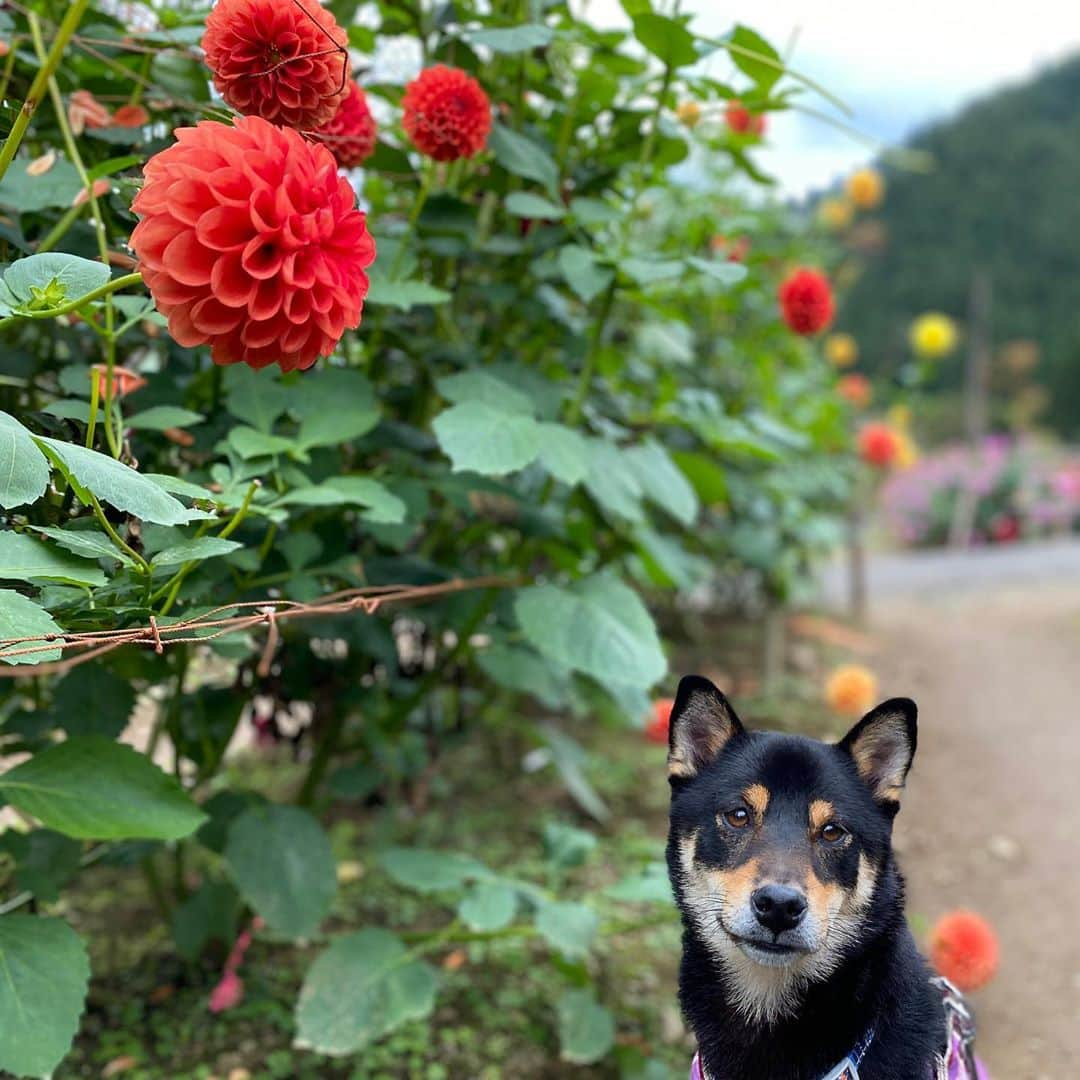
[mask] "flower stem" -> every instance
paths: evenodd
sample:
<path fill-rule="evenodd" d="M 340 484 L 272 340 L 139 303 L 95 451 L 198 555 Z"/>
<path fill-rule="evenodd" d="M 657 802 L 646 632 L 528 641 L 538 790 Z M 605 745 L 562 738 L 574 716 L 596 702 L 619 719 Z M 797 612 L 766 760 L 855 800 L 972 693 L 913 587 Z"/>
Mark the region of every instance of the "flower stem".
<path fill-rule="evenodd" d="M 51 47 L 33 80 L 27 96 L 7 137 L 0 148 L 0 180 L 5 175 L 12 162 L 51 77 L 55 73 L 67 44 L 89 6 L 89 0 L 74 0 L 67 10 L 59 26 Z"/>
<path fill-rule="evenodd" d="M 87 449 L 92 449 L 96 425 L 100 394 L 100 372 L 91 369 L 90 375 L 91 383 L 91 393 L 90 408 L 85 445 Z"/>
<path fill-rule="evenodd" d="M 150 571 L 150 567 L 146 560 L 128 544 L 126 543 L 108 520 L 100 503 L 96 497 L 90 495 L 91 502 L 90 506 L 99 523 L 117 548 L 134 561 L 139 568 L 141 572 L 148 575 Z"/>

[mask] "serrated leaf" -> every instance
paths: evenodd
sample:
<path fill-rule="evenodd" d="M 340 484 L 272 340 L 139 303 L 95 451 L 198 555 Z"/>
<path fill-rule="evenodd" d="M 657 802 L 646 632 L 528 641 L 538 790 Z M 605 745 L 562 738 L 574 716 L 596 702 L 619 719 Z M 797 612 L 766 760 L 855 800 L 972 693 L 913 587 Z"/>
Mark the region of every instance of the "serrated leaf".
<path fill-rule="evenodd" d="M 181 543 L 169 546 L 153 555 L 152 564 L 156 569 L 223 556 L 239 549 L 243 546 L 240 542 L 211 536 L 192 538 Z"/>
<path fill-rule="evenodd" d="M 666 449 L 656 441 L 650 440 L 623 451 L 633 468 L 646 497 L 684 525 L 691 525 L 697 517 L 700 508 L 695 490 L 680 469 L 672 460 Z"/>
<path fill-rule="evenodd" d="M 0 535 L 0 579 L 28 581 L 51 581 L 84 586 L 100 586 L 105 584 L 106 578 L 103 572 L 93 563 L 76 557 L 28 535 L 3 531 Z"/>
<path fill-rule="evenodd" d="M 70 479 L 105 503 L 147 522 L 166 525 L 184 524 L 199 516 L 135 470 L 108 456 L 81 446 L 49 438 L 35 437 L 37 444 Z"/>
<path fill-rule="evenodd" d="M 471 45 L 487 47 L 497 53 L 510 54 L 528 51 L 548 45 L 554 38 L 554 30 L 546 25 L 533 23 L 507 28 L 489 28 L 467 31 L 462 35 Z"/>
<path fill-rule="evenodd" d="M 49 828 L 78 839 L 181 839 L 196 830 L 206 818 L 179 785 L 144 756 L 130 747 L 99 736 L 80 736 L 47 748 L 0 777 L 0 792 L 12 805 L 43 822 Z"/>
<path fill-rule="evenodd" d="M 669 259 L 665 260 L 638 258 L 625 258 L 619 263 L 619 268 L 639 284 L 646 287 L 656 282 L 678 278 L 686 270 L 686 263 L 680 259 Z"/>
<path fill-rule="evenodd" d="M 661 862 L 640 873 L 626 877 L 604 890 L 604 895 L 621 902 L 672 904 L 672 891 L 666 868 Z"/>
<path fill-rule="evenodd" d="M 370 382 L 361 372 L 348 369 L 328 368 L 307 374 L 294 389 L 290 402 L 290 409 L 301 421 L 296 441 L 301 451 L 318 446 L 336 446 L 365 435 L 377 425 L 381 411 Z"/>
<path fill-rule="evenodd" d="M 507 196 L 505 206 L 508 213 L 514 216 L 526 219 L 545 220 L 558 220 L 566 215 L 566 207 L 537 195 L 525 192 L 514 192 Z"/>
<path fill-rule="evenodd" d="M 589 471 L 589 448 L 586 439 L 573 429 L 557 423 L 540 423 L 541 448 L 539 461 L 552 475 L 562 482 L 572 486 L 584 480 Z"/>
<path fill-rule="evenodd" d="M 77 934 L 62 920 L 32 915 L 0 915 L 0 999 L 0 1068 L 16 1076 L 49 1077 L 70 1048 L 82 1014 L 90 973 L 90 964 L 84 944 Z"/>
<path fill-rule="evenodd" d="M 59 546 L 78 556 L 91 559 L 108 558 L 129 566 L 133 564 L 131 559 L 116 547 L 106 534 L 96 529 L 85 528 L 33 526 L 34 531 L 54 540 Z"/>
<path fill-rule="evenodd" d="M 311 937 L 329 912 L 337 889 L 336 867 L 328 836 L 314 817 L 300 808 L 267 804 L 247 809 L 230 824 L 224 856 L 239 891 L 271 929 L 293 939 Z"/>
<path fill-rule="evenodd" d="M 470 888 L 458 906 L 458 916 L 470 929 L 480 932 L 489 932 L 501 929 L 511 923 L 517 910 L 518 900 L 516 890 L 506 883 L 495 881 L 477 883 Z"/>
<path fill-rule="evenodd" d="M 464 404 L 475 402 L 487 404 L 504 412 L 520 413 L 531 416 L 535 414 L 534 406 L 528 395 L 488 371 L 472 369 L 436 379 L 436 387 L 441 395 L 455 404 Z"/>
<path fill-rule="evenodd" d="M 481 670 L 501 686 L 517 691 L 530 694 L 549 708 L 558 708 L 565 700 L 565 687 L 551 663 L 531 649 L 501 644 L 495 644 L 477 653 L 477 663 Z"/>
<path fill-rule="evenodd" d="M 599 926 L 599 920 L 594 910 L 580 903 L 564 901 L 542 903 L 536 911 L 535 922 L 538 931 L 549 944 L 569 960 L 580 960 L 587 956 L 596 936 Z"/>
<path fill-rule="evenodd" d="M 615 1023 L 612 1012 L 598 1003 L 592 991 L 587 989 L 572 989 L 563 994 L 557 1005 L 558 1027 L 562 1059 L 577 1065 L 585 1065 L 595 1063 L 607 1055 L 615 1044 Z"/>
<path fill-rule="evenodd" d="M 640 503 L 643 493 L 636 470 L 627 458 L 623 449 L 602 438 L 586 439 L 588 458 L 588 470 L 585 480 L 585 485 L 590 494 L 608 514 L 633 522 L 644 521 L 644 513 Z"/>
<path fill-rule="evenodd" d="M 0 412 L 0 506 L 9 509 L 35 501 L 43 495 L 48 484 L 50 472 L 48 460 L 34 442 L 30 432 L 16 420 L 4 412 Z"/>
<path fill-rule="evenodd" d="M 100 735 L 111 739 L 118 737 L 125 728 L 134 709 L 136 697 L 131 683 L 99 663 L 81 665 L 68 672 L 55 687 L 50 713 L 58 727 L 63 728 L 69 736 Z"/>
<path fill-rule="evenodd" d="M 33 652 L 16 655 L 10 654 L 42 644 L 44 635 L 62 635 L 62 630 L 42 607 L 21 594 L 9 589 L 0 589 L 0 639 L 27 638 L 32 639 L 0 649 L 0 661 L 11 664 L 36 664 L 58 659 L 62 653 L 59 648 L 39 649 Z"/>
<path fill-rule="evenodd" d="M 42 306 L 35 298 L 34 290 L 48 290 L 49 307 L 56 307 L 76 299 L 102 286 L 110 280 L 111 272 L 108 265 L 62 252 L 49 252 L 27 256 L 12 263 L 3 274 L 3 283 L 10 294 L 20 306 L 35 304 Z"/>
<path fill-rule="evenodd" d="M 409 957 L 407 948 L 397 937 L 385 930 L 370 928 L 337 938 L 316 960 L 306 975 L 296 1006 L 296 1046 L 336 1057 L 355 1053 L 406 1022 L 424 1018 L 433 1011 L 440 976 L 430 966 Z"/>
<path fill-rule="evenodd" d="M 241 363 L 227 367 L 223 378 L 227 389 L 226 403 L 228 410 L 232 415 L 265 433 L 271 430 L 276 419 L 290 406 L 290 390 L 278 381 L 275 372 L 265 369 L 257 371 Z"/>
<path fill-rule="evenodd" d="M 136 429 L 162 431 L 173 428 L 185 428 L 204 422 L 205 418 L 202 414 L 180 407 L 163 405 L 149 408 L 133 414 L 123 420 L 126 426 Z"/>
<path fill-rule="evenodd" d="M 468 880 L 480 879 L 490 876 L 490 871 L 481 863 L 471 857 L 455 852 L 446 852 L 417 847 L 390 847 L 381 852 L 378 857 L 379 864 L 397 883 L 420 892 L 429 893 L 459 888 Z"/>
<path fill-rule="evenodd" d="M 596 255 L 589 249 L 576 245 L 568 245 L 561 249 L 559 255 L 559 267 L 568 284 L 583 302 L 588 303 L 607 288 L 614 279 L 614 271 L 599 264 Z"/>
<path fill-rule="evenodd" d="M 405 312 L 423 305 L 433 306 L 448 303 L 452 298 L 452 294 L 446 291 L 421 280 L 389 280 L 373 275 L 365 301 L 367 304 L 391 306 Z"/>
<path fill-rule="evenodd" d="M 365 508 L 361 515 L 365 521 L 381 524 L 397 524 L 405 520 L 407 510 L 406 503 L 380 482 L 370 477 L 350 476 L 332 477 L 324 482 L 324 486 L 337 494 L 340 503 L 348 505 L 358 505 Z"/>
<path fill-rule="evenodd" d="M 686 261 L 691 266 L 726 286 L 733 286 L 743 281 L 748 276 L 748 269 L 744 264 L 728 260 L 716 259 L 705 259 L 698 256 L 689 256 Z"/>
<path fill-rule="evenodd" d="M 240 457 L 246 460 L 283 454 L 289 454 L 297 446 L 293 439 L 260 431 L 252 427 L 238 426 L 230 431 L 227 438 L 228 443 Z"/>
<path fill-rule="evenodd" d="M 541 183 L 553 197 L 557 197 L 558 177 L 558 168 L 554 159 L 545 149 L 527 137 L 497 122 L 493 127 L 487 143 L 495 155 L 497 162 L 510 173 Z"/>
<path fill-rule="evenodd" d="M 694 35 L 679 22 L 667 16 L 651 12 L 647 12 L 635 16 L 632 21 L 634 36 L 643 46 L 666 66 L 673 69 L 695 63 L 699 58 Z"/>
<path fill-rule="evenodd" d="M 52 208 L 68 209 L 84 184 L 73 164 L 60 157 L 44 175 L 36 176 L 27 172 L 28 161 L 21 159 L 14 161 L 0 182 L 0 205 L 9 207 L 20 214 L 29 214 Z"/>
<path fill-rule="evenodd" d="M 647 688 L 664 676 L 667 663 L 651 617 L 638 595 L 609 574 L 600 574 L 566 587 L 547 584 L 530 587 L 519 592 L 515 602 L 515 613 L 527 640 L 557 664 L 593 677 L 602 683 L 609 680 Z"/>
<path fill-rule="evenodd" d="M 483 402 L 476 401 L 454 406 L 434 418 L 433 429 L 441 447 L 450 458 L 454 472 L 470 471 L 485 475 L 503 475 L 523 468 L 535 460 L 542 447 L 539 425 L 531 416 L 506 411 Z"/>

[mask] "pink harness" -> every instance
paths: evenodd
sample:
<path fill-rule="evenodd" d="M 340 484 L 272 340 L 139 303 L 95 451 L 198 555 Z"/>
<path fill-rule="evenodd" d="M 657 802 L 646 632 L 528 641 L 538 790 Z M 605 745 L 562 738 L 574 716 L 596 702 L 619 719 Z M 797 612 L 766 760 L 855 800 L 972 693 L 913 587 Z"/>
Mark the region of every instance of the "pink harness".
<path fill-rule="evenodd" d="M 939 1056 L 934 1063 L 929 1080 L 989 1080 L 989 1075 L 980 1061 L 974 1056 L 973 1047 L 975 1029 L 971 1014 L 959 990 L 944 977 L 932 978 L 931 983 L 941 995 L 946 1018 L 946 1048 L 944 1056 Z M 858 1068 L 873 1039 L 872 1030 L 851 1054 L 824 1076 L 821 1080 L 859 1080 Z M 689 1080 L 710 1080 L 701 1063 L 699 1054 L 695 1054 L 691 1067 Z"/>

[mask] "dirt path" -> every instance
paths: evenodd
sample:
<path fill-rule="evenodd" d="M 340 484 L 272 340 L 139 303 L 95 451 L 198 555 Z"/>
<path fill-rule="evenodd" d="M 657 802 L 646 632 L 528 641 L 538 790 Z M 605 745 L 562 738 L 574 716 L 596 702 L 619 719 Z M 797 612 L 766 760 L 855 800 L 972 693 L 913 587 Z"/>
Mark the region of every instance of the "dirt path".
<path fill-rule="evenodd" d="M 896 834 L 910 886 L 910 911 L 931 921 L 950 908 L 969 906 L 985 914 L 999 930 L 1003 960 L 998 980 L 974 997 L 980 1025 L 980 1049 L 996 1080 L 1072 1080 L 1080 1075 L 1080 757 L 1080 667 L 1080 573 L 1047 581 L 1061 565 L 1048 559 L 1040 576 L 1028 555 L 1020 555 L 1018 576 L 984 567 L 983 581 L 953 581 L 937 562 L 927 561 L 928 573 L 894 566 L 880 583 L 872 622 L 882 648 L 877 664 L 885 693 L 913 695 L 920 704 L 920 747 Z"/>

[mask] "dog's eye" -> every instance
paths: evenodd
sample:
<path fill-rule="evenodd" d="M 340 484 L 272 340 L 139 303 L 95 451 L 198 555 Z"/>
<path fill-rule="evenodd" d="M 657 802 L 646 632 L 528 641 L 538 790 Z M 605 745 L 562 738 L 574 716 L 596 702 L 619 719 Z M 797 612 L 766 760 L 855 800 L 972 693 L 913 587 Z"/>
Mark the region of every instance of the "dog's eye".
<path fill-rule="evenodd" d="M 750 822 L 750 814 L 743 806 L 726 811 L 723 815 L 725 821 L 732 827 L 736 829 L 741 829 L 746 827 Z"/>
<path fill-rule="evenodd" d="M 833 844 L 838 842 L 846 835 L 846 831 L 839 825 L 833 822 L 830 822 L 823 826 L 820 833 L 821 839 L 827 843 Z"/>

